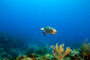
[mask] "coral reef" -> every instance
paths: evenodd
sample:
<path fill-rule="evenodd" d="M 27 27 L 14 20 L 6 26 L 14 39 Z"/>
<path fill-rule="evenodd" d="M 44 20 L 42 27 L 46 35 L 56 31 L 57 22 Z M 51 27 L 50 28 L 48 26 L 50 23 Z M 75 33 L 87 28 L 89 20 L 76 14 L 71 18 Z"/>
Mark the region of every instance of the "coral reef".
<path fill-rule="evenodd" d="M 66 55 L 70 53 L 71 51 L 70 47 L 67 47 L 65 53 L 64 51 L 64 47 L 63 49 L 64 45 L 65 44 L 61 44 L 58 48 L 58 44 L 55 45 L 57 46 L 52 46 L 51 44 L 51 48 L 57 52 L 52 51 L 53 55 L 59 60 L 63 59 Z"/>
<path fill-rule="evenodd" d="M 25 54 L 28 56 L 32 53 L 35 53 L 36 52 L 34 47 L 30 47 L 32 48 L 28 48 Z"/>
<path fill-rule="evenodd" d="M 69 55 L 71 56 L 68 56 L 72 59 L 70 60 L 81 60 L 82 59 L 81 56 L 80 50 L 81 51 L 80 49 L 72 49 L 70 54 Z"/>
<path fill-rule="evenodd" d="M 50 45 L 52 46 L 50 46 L 53 50 L 51 55 L 51 51 L 50 51 L 48 46 L 42 46 L 42 45 L 38 48 L 36 50 L 36 46 L 34 47 L 30 45 L 29 49 L 28 46 L 29 45 L 26 45 L 24 41 L 20 39 L 15 38 L 7 34 L 0 33 L 0 60 L 90 60 L 90 43 L 87 43 L 85 42 L 89 39 L 85 39 L 87 40 L 82 44 L 80 48 L 76 49 L 70 49 L 70 47 L 67 47 L 65 51 L 64 50 L 64 44 L 62 44 L 58 46 L 58 44 L 55 45 L 57 46 Z"/>
<path fill-rule="evenodd" d="M 75 55 L 79 56 L 80 52 L 78 50 L 74 49 L 72 49 L 70 54 L 71 56 L 75 56 Z"/>
<path fill-rule="evenodd" d="M 81 49 L 82 57 L 86 60 L 90 60 L 90 43 L 85 44 L 87 43 L 85 42 L 89 39 L 86 39 L 84 43 L 82 45 Z"/>
<path fill-rule="evenodd" d="M 8 34 L 0 33 L 0 59 L 3 59 L 4 57 L 12 59 L 18 57 L 16 56 L 20 56 L 18 55 L 24 53 L 26 48 L 28 48 L 28 46 L 23 43 L 25 42 L 19 39 L 15 38 Z"/>
<path fill-rule="evenodd" d="M 35 52 L 40 55 L 44 55 L 48 53 L 49 53 L 48 45 L 47 47 L 46 45 L 43 49 L 42 46 L 40 46 L 40 48 Z"/>
<path fill-rule="evenodd" d="M 17 59 L 15 60 L 33 60 L 29 57 L 26 56 L 28 55 L 22 55 L 21 57 L 17 57 Z"/>

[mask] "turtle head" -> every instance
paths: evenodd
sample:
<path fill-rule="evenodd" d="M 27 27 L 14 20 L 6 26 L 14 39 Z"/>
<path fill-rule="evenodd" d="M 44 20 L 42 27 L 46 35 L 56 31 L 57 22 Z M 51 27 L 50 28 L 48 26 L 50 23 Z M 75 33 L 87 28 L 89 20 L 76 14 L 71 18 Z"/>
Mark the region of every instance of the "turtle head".
<path fill-rule="evenodd" d="M 44 28 L 40 28 L 40 30 L 44 30 Z"/>
<path fill-rule="evenodd" d="M 57 31 L 54 29 L 52 33 L 53 34 L 55 34 L 55 36 Z"/>

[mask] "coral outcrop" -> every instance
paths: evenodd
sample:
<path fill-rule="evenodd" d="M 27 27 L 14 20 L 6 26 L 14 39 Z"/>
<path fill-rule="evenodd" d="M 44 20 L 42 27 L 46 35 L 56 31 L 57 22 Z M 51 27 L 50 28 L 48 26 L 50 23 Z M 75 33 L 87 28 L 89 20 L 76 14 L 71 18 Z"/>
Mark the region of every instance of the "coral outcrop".
<path fill-rule="evenodd" d="M 53 55 L 59 60 L 62 60 L 65 56 L 71 52 L 71 51 L 70 47 L 67 47 L 65 52 L 64 50 L 64 44 L 61 44 L 59 47 L 58 44 L 55 45 L 57 46 L 52 46 L 51 44 L 51 47 L 54 51 L 52 51 Z M 57 52 L 54 52 L 55 50 Z"/>
<path fill-rule="evenodd" d="M 85 44 L 87 43 L 85 42 L 89 39 L 86 39 L 84 43 L 82 45 L 81 49 L 82 57 L 86 60 L 90 60 L 90 43 Z"/>

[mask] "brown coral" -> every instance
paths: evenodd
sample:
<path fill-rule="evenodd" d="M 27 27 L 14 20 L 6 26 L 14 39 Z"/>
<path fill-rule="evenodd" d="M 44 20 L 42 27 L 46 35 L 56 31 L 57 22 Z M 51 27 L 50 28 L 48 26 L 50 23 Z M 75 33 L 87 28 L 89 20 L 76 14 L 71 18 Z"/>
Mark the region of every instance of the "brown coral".
<path fill-rule="evenodd" d="M 84 43 L 82 45 L 82 50 L 86 52 L 90 53 L 90 43 L 86 43 L 88 44 L 85 43 L 89 40 L 87 38 Z"/>
<path fill-rule="evenodd" d="M 53 45 L 50 46 L 54 51 L 52 51 L 53 55 L 59 60 L 63 59 L 66 55 L 70 53 L 71 51 L 70 47 L 67 47 L 65 53 L 64 51 L 64 47 L 63 49 L 64 45 L 65 44 L 61 44 L 58 48 L 58 44 L 55 45 L 57 46 L 51 46 Z M 57 52 L 54 52 L 55 50 Z"/>
<path fill-rule="evenodd" d="M 22 55 L 21 57 L 17 57 L 17 59 L 15 60 L 33 60 L 31 58 L 26 55 Z"/>
<path fill-rule="evenodd" d="M 83 56 L 85 60 L 90 60 L 90 43 L 86 43 L 88 44 L 85 43 L 89 40 L 87 38 L 84 43 L 82 45 L 81 50 L 82 56 Z"/>

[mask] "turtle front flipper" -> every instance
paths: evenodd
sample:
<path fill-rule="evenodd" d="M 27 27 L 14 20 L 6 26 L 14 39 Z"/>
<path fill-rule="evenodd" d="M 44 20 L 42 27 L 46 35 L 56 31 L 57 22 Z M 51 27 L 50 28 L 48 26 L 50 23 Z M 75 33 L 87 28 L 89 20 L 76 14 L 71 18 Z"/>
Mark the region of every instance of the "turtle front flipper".
<path fill-rule="evenodd" d="M 43 31 L 43 35 L 46 36 L 45 33 L 45 31 Z"/>

